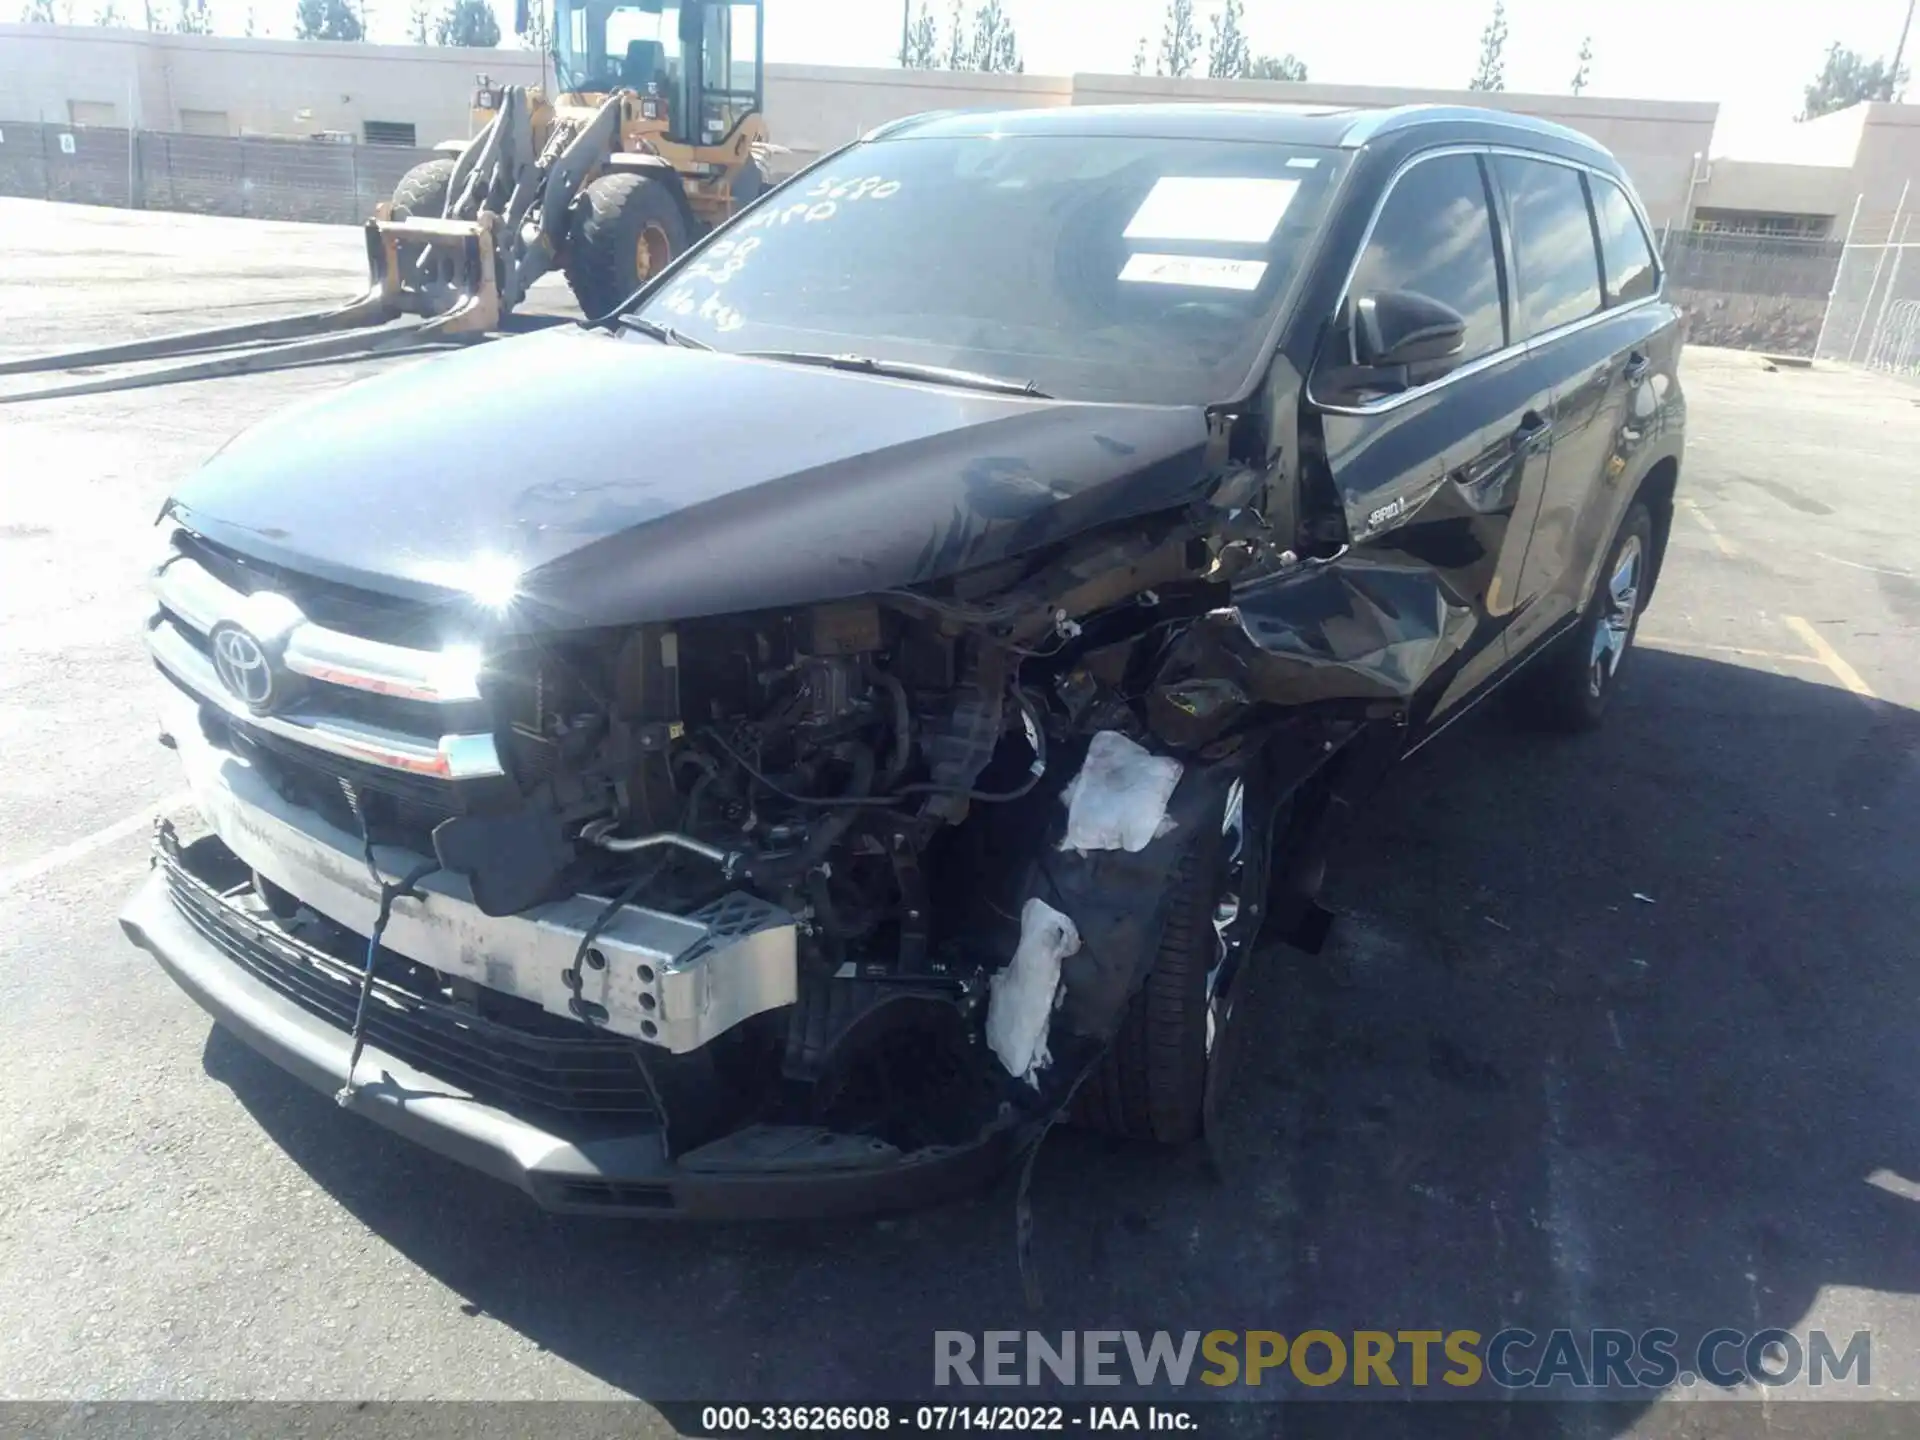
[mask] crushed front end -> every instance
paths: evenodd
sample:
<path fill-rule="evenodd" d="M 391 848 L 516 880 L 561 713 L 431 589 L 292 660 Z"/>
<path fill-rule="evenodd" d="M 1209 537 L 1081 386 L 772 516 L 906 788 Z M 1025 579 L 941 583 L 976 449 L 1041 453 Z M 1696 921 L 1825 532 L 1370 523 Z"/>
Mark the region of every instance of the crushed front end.
<path fill-rule="evenodd" d="M 1312 841 L 1340 791 L 1392 750 L 1412 678 L 1458 648 L 1460 610 L 1428 586 L 1429 604 L 1359 605 L 1395 577 L 1352 555 L 1303 560 L 1279 547 L 1228 478 L 1183 508 L 1115 520 L 923 583 L 815 603 L 627 625 L 501 627 L 484 583 L 463 600 L 357 587 L 233 547 L 172 511 L 148 644 L 167 685 L 164 733 L 185 765 L 200 832 L 162 831 L 153 875 L 122 917 L 126 931 L 223 1024 L 284 1068 L 370 1118 L 563 1209 L 718 1217 L 829 1214 L 918 1205 L 976 1186 L 1073 1105 L 1143 986 L 1203 837 L 1258 835 L 1259 886 L 1205 968 L 1210 1006 L 1266 920 L 1264 875 L 1312 871 Z"/>

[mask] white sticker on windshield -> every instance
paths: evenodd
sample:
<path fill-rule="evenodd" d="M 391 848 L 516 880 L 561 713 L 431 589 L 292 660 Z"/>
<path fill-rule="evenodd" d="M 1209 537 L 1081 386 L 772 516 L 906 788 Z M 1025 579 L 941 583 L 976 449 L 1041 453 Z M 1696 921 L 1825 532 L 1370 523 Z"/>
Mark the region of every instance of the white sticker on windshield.
<path fill-rule="evenodd" d="M 1119 277 L 1122 282 L 1130 282 L 1249 291 L 1257 289 L 1267 269 L 1266 262 L 1198 256 L 1141 253 L 1130 256 Z"/>
<path fill-rule="evenodd" d="M 1126 238 L 1135 239 L 1264 243 L 1270 239 L 1301 184 L 1298 179 L 1215 177 L 1164 177 L 1158 180 L 1123 232 Z"/>

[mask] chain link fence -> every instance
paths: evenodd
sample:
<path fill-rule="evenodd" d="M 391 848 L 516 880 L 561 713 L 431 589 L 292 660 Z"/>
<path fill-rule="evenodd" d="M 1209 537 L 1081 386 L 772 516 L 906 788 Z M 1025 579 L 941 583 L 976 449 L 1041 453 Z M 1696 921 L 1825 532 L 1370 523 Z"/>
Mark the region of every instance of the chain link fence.
<path fill-rule="evenodd" d="M 1827 305 L 1846 247 L 1837 240 L 1708 231 L 1675 231 L 1664 246 L 1668 296 L 1688 315 L 1687 337 L 1692 343 L 1763 351 L 1794 356 L 1813 356 L 1818 345 Z"/>
<path fill-rule="evenodd" d="M 20 122 L 0 122 L 0 195 L 60 201 L 266 219 L 355 224 L 369 217 L 376 203 L 389 199 L 400 177 L 413 166 L 434 156 L 430 149 L 313 140 L 210 136 Z"/>
<path fill-rule="evenodd" d="M 1912 217 L 1906 217 L 1896 241 L 1847 245 L 1835 282 L 1832 299 L 1817 349 L 1817 358 L 1857 364 L 1905 376 L 1920 378 L 1920 242 L 1908 239 Z"/>

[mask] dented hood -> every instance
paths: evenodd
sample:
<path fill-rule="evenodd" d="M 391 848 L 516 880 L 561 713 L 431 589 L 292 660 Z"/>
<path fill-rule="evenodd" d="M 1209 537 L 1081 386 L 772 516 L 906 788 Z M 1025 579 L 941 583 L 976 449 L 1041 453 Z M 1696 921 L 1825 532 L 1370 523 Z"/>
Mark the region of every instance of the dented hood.
<path fill-rule="evenodd" d="M 1029 550 L 1096 525 L 1186 503 L 1206 486 L 1206 414 L 1199 408 L 1054 402 L 675 348 L 641 337 L 566 327 L 475 348 L 378 376 L 312 401 L 242 434 L 177 491 L 173 507 L 188 527 L 261 560 L 366 589 L 427 599 L 459 590 L 461 575 L 520 571 L 512 620 L 530 626 L 616 624 L 791 605 L 925 582 Z"/>

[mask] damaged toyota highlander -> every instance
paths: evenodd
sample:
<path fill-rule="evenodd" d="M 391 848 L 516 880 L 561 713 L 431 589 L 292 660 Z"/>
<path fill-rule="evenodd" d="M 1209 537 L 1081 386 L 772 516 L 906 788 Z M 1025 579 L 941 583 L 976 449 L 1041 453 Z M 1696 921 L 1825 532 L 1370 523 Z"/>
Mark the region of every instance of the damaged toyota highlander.
<path fill-rule="evenodd" d="M 1327 918 L 1314 901 L 1331 827 L 1402 757 L 1496 689 L 1562 729 L 1599 722 L 1660 569 L 1683 449 L 1678 328 L 1642 210 L 1618 163 L 1585 136 L 1515 116 L 1455 108 L 1352 112 L 1199 105 L 927 116 L 889 126 L 770 191 L 608 315 L 410 365 L 320 397 L 235 439 L 167 502 L 149 642 L 198 819 L 159 830 L 153 874 L 123 914 L 125 931 L 221 1023 L 289 1072 L 376 1122 L 570 1211 L 727 1217 L 837 1213 L 924 1203 L 982 1181 L 1062 1118 L 1159 1143 L 1204 1134 L 1228 1090 L 1238 1003 L 1254 966 L 1308 964 Z"/>

